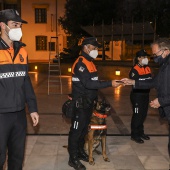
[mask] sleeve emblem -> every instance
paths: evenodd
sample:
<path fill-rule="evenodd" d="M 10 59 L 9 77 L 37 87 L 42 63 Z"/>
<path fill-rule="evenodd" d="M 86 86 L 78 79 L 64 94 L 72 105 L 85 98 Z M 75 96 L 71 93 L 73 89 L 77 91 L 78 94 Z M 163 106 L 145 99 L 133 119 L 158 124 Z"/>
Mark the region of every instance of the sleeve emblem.
<path fill-rule="evenodd" d="M 132 73 L 131 76 L 134 77 L 135 75 L 135 73 Z"/>
<path fill-rule="evenodd" d="M 82 72 L 86 69 L 85 68 L 81 66 L 80 65 L 79 71 Z"/>

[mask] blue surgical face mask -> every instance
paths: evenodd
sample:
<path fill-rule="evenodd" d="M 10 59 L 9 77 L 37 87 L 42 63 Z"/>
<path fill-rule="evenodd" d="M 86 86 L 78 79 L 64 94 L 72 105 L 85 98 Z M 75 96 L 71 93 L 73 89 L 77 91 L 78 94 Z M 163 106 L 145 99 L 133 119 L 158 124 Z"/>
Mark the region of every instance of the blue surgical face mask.
<path fill-rule="evenodd" d="M 154 57 L 153 59 L 155 63 L 159 63 L 159 65 L 162 65 L 164 61 L 164 58 L 162 56 L 164 52 L 163 50 L 163 53 L 160 55 Z"/>
<path fill-rule="evenodd" d="M 154 57 L 154 61 L 155 63 L 159 63 L 163 58 L 162 59 L 162 55 L 161 55 Z"/>

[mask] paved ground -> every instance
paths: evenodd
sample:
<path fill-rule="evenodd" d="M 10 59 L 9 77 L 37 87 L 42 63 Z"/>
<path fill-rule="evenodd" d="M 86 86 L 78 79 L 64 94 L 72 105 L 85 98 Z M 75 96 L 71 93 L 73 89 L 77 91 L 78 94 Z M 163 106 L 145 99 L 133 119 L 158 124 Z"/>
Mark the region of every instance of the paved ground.
<path fill-rule="evenodd" d="M 137 144 L 130 140 L 130 122 L 132 113 L 131 106 L 129 99 L 129 94 L 132 87 L 124 87 L 103 89 L 99 91 L 99 98 L 104 98 L 111 104 L 112 108 L 110 114 L 111 114 L 107 119 L 108 134 L 107 139 L 107 152 L 110 162 L 104 162 L 101 155 L 94 155 L 96 164 L 92 166 L 87 163 L 83 162 L 86 166 L 88 170 L 169 170 L 169 160 L 167 150 L 168 137 L 167 124 L 166 120 L 159 119 L 158 110 L 150 108 L 148 114 L 145 124 L 145 133 L 151 135 L 151 140 L 147 141 L 143 144 Z M 29 73 L 37 96 L 40 118 L 40 122 L 39 127 L 33 128 L 28 114 L 28 131 L 25 156 L 24 170 L 69 170 L 74 169 L 68 166 L 68 156 L 67 149 L 62 146 L 67 145 L 68 134 L 70 125 L 70 120 L 64 120 L 61 115 L 61 107 L 63 102 L 67 99 L 67 94 L 71 93 L 71 77 L 65 76 L 62 77 L 63 90 L 63 94 L 55 94 L 47 95 L 47 75 L 36 73 Z M 150 94 L 150 100 L 154 99 L 156 95 L 155 90 L 152 90 Z M 60 90 L 58 86 L 54 91 L 58 93 Z"/>

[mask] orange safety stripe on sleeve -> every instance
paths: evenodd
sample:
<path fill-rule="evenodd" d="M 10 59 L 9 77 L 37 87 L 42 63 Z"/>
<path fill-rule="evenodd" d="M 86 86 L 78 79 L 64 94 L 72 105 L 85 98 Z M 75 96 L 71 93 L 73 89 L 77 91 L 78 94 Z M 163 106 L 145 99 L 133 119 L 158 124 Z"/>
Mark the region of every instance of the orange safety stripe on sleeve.
<path fill-rule="evenodd" d="M 137 64 L 134 68 L 136 71 L 137 69 L 138 74 L 141 75 L 150 74 L 151 72 L 150 68 L 148 66 L 144 68 L 145 67 L 139 67 Z"/>
<path fill-rule="evenodd" d="M 78 57 L 78 58 L 74 63 L 72 67 L 72 72 L 74 75 L 74 68 L 76 64 L 79 60 L 80 58 L 84 59 L 82 61 L 86 66 L 89 72 L 93 72 L 97 71 L 96 67 L 92 61 L 89 61 L 82 56 Z"/>

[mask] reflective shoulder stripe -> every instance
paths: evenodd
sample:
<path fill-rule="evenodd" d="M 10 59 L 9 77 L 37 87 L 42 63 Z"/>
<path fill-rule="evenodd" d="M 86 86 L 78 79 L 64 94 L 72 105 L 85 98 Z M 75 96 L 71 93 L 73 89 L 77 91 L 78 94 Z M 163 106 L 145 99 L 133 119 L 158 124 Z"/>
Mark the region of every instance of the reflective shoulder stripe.
<path fill-rule="evenodd" d="M 152 77 L 147 77 L 149 78 L 139 78 L 139 80 L 145 80 L 152 79 Z"/>
<path fill-rule="evenodd" d="M 74 77 L 72 77 L 72 81 L 80 81 L 78 78 Z"/>
<path fill-rule="evenodd" d="M 80 81 L 79 78 L 75 77 L 72 77 L 72 81 Z M 94 77 L 90 79 L 94 81 L 99 79 L 97 78 L 99 77 Z"/>
<path fill-rule="evenodd" d="M 98 80 L 98 77 L 92 77 L 91 80 Z"/>

